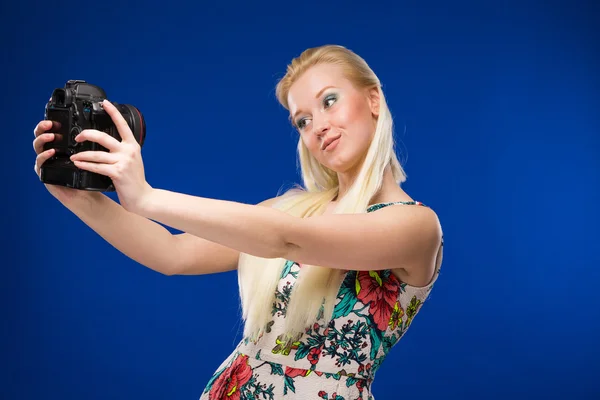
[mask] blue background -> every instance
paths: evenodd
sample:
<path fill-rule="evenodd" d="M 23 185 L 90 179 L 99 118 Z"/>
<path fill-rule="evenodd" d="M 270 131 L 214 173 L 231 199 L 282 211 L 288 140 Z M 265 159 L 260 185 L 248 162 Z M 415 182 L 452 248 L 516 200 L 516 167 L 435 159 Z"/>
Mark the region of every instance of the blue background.
<path fill-rule="evenodd" d="M 448 1 L 341 2 L 189 2 L 3 2 L 0 9 L 2 52 L 2 204 L 1 351 L 5 372 L 1 374 L 0 399 L 197 399 L 212 373 L 241 337 L 235 272 L 206 276 L 162 276 L 124 257 L 51 197 L 33 172 L 32 131 L 52 90 L 70 79 L 83 79 L 103 87 L 112 101 L 135 104 L 145 115 L 149 132 L 143 150 L 147 179 L 155 187 L 207 197 L 256 203 L 275 195 L 281 187 L 298 181 L 295 154 L 296 135 L 274 96 L 274 87 L 289 61 L 305 48 L 330 43 L 342 44 L 363 56 L 381 78 L 396 124 L 396 132 L 409 178 L 404 187 L 412 197 L 433 207 L 443 223 L 446 245 L 441 277 L 428 303 L 379 371 L 373 389 L 376 399 L 600 398 L 598 337 L 600 258 L 598 247 L 600 63 L 598 1 L 449 2 Z"/>

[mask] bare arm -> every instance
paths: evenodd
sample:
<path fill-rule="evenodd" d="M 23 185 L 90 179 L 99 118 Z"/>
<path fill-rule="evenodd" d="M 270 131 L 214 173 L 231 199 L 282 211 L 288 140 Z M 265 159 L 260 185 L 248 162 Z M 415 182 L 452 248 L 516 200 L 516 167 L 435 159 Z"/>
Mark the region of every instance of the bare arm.
<path fill-rule="evenodd" d="M 187 233 L 173 235 L 160 224 L 130 212 L 104 194 L 94 193 L 67 207 L 88 226 L 119 251 L 135 261 L 153 270 L 165 275 L 177 275 L 208 274 L 229 271 L 237 268 L 239 255 L 238 251 Z M 259 204 L 265 206 L 270 206 L 275 199 L 269 199 Z"/>
<path fill-rule="evenodd" d="M 96 192 L 82 192 L 60 186 L 46 185 L 48 191 L 87 225 L 115 248 L 135 261 L 153 270 L 165 275 L 184 274 L 205 274 L 226 271 L 237 268 L 239 252 L 219 244 L 186 233 L 174 235 L 158 223 L 125 210 L 122 206 L 103 194 Z M 54 133 L 47 132 L 53 128 L 53 123 L 49 121 L 41 121 L 34 130 L 33 148 L 37 155 L 34 169 L 39 178 L 41 165 L 54 154 L 54 150 L 44 150 L 43 145 L 54 140 Z M 259 204 L 270 207 L 276 198 L 265 201 Z"/>
<path fill-rule="evenodd" d="M 442 235 L 441 227 L 436 214 L 429 208 L 413 206 L 393 206 L 369 213 L 324 215 L 308 218 L 300 218 L 281 211 L 235 202 L 192 196 L 160 189 L 152 189 L 135 212 L 145 217 L 254 256 L 266 258 L 283 258 L 303 264 L 326 266 L 330 268 L 360 270 L 383 269 L 403 269 L 409 274 L 428 274 L 433 270 Z"/>
<path fill-rule="evenodd" d="M 173 236 L 177 243 L 178 250 L 182 257 L 178 267 L 174 274 L 181 275 L 195 275 L 206 274 L 230 271 L 237 269 L 240 251 L 239 251 L 188 233 L 184 233 Z M 259 203 L 258 205 L 267 207 L 271 207 L 277 198 L 272 198 Z"/>

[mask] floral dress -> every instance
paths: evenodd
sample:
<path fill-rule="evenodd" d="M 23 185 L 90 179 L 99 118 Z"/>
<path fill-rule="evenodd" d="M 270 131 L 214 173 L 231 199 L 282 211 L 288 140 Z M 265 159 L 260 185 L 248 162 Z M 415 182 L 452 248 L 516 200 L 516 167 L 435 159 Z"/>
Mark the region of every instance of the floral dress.
<path fill-rule="evenodd" d="M 267 331 L 256 343 L 244 337 L 227 359 L 218 368 L 201 395 L 200 400 L 242 400 L 251 399 L 274 400 L 310 400 L 314 399 L 337 400 L 374 400 L 371 389 L 375 374 L 391 349 L 405 333 L 426 299 L 438 277 L 441 260 L 442 241 L 432 282 L 423 287 L 411 286 L 399 280 L 390 270 L 348 271 L 339 290 L 331 322 L 325 326 L 318 321 L 295 341 L 287 346 L 283 345 L 278 329 L 282 324 L 290 294 L 300 269 L 299 265 L 291 260 L 286 262 L 278 287 L 272 312 L 273 320 L 269 323 Z M 425 206 L 421 203 L 412 201 L 374 204 L 366 212 L 371 212 L 386 206 L 394 204 Z"/>

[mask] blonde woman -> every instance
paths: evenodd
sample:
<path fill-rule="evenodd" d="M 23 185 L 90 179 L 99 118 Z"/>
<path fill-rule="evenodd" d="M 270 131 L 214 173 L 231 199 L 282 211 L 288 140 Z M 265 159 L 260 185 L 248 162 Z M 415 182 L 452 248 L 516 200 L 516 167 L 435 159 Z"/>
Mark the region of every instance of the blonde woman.
<path fill-rule="evenodd" d="M 49 191 L 84 222 L 124 254 L 150 268 L 165 274 L 205 274 L 237 269 L 245 336 L 209 381 L 200 399 L 373 399 L 371 387 L 376 371 L 413 321 L 437 279 L 442 258 L 443 236 L 437 215 L 428 207 L 410 197 L 399 185 L 407 179 L 394 151 L 392 120 L 378 77 L 361 57 L 344 47 L 331 45 L 306 50 L 289 64 L 287 72 L 277 85 L 277 98 L 289 112 L 291 122 L 298 132 L 298 152 L 304 184 L 258 205 L 189 196 L 155 188 L 146 183 L 140 149 L 124 119 L 108 100 L 103 104 L 120 131 L 121 142 L 100 131 L 87 130 L 80 133 L 77 140 L 95 141 L 110 150 L 75 154 L 72 158 L 77 167 L 113 178 L 120 205 L 102 194 L 47 185 Z M 41 121 L 35 129 L 36 171 L 54 152 L 43 150 L 43 144 L 53 140 L 51 121 Z M 153 220 L 185 232 L 174 236 Z"/>

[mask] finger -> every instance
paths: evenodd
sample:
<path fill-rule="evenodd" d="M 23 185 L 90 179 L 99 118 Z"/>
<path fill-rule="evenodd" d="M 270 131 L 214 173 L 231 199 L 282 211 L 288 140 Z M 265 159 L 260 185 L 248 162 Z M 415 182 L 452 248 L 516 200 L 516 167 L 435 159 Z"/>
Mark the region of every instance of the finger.
<path fill-rule="evenodd" d="M 34 168 L 35 171 L 38 176 L 40 175 L 40 169 L 44 162 L 54 155 L 55 151 L 55 149 L 49 149 L 49 150 L 42 152 L 41 153 L 37 155 L 35 163 Z"/>
<path fill-rule="evenodd" d="M 104 132 L 96 130 L 87 129 L 80 132 L 75 138 L 75 142 L 82 142 L 88 140 L 99 144 L 103 146 L 110 151 L 117 151 L 120 147 L 120 142 L 115 138 Z"/>
<path fill-rule="evenodd" d="M 70 157 L 71 161 L 81 161 L 99 163 L 110 164 L 115 164 L 118 160 L 117 156 L 113 153 L 102 151 L 85 151 L 73 155 Z"/>
<path fill-rule="evenodd" d="M 54 128 L 55 129 L 59 129 L 60 125 L 57 121 L 44 120 L 39 122 L 36 126 L 34 130 L 34 136 L 38 136 Z"/>
<path fill-rule="evenodd" d="M 118 109 L 111 103 L 110 103 L 106 98 L 103 102 L 103 108 L 109 115 L 115 124 L 120 135 L 123 141 L 130 142 L 135 142 L 136 140 L 129 126 L 124 118 Z"/>
<path fill-rule="evenodd" d="M 56 138 L 54 133 L 43 133 L 36 137 L 33 142 L 33 146 L 36 153 L 37 154 L 41 153 L 43 150 L 43 146 L 47 143 L 52 141 Z"/>
<path fill-rule="evenodd" d="M 112 173 L 114 169 L 113 165 L 109 164 L 103 164 L 91 162 L 83 161 L 74 161 L 74 165 L 78 168 L 103 175 L 111 177 Z"/>

